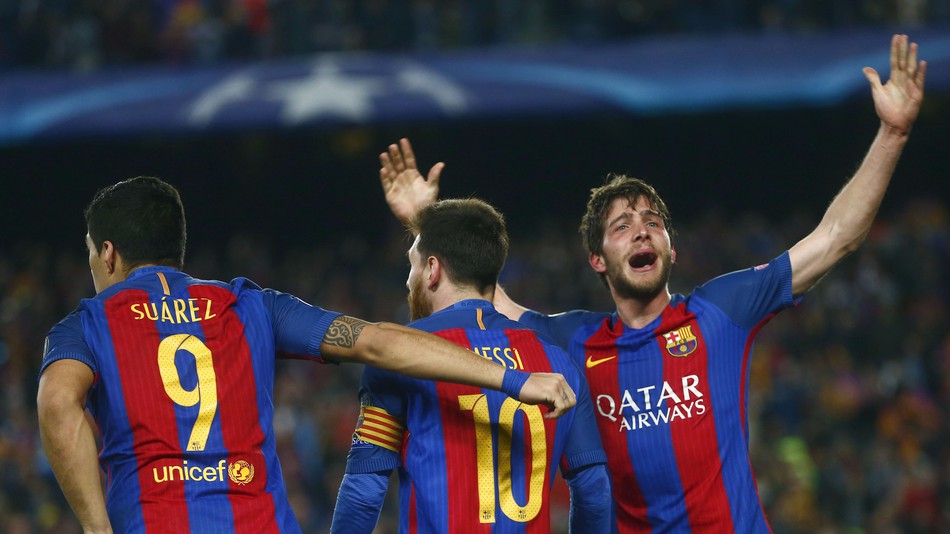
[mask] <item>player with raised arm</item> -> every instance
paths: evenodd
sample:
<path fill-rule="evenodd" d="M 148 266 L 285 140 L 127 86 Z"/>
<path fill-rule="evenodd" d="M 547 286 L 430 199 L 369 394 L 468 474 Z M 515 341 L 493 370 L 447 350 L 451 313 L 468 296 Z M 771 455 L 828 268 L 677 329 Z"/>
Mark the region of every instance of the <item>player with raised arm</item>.
<path fill-rule="evenodd" d="M 407 283 L 411 318 L 410 327 L 432 332 L 508 369 L 562 373 L 579 396 L 576 408 L 555 421 L 542 418 L 543 408 L 523 405 L 503 394 L 476 387 L 401 377 L 385 370 L 365 368 L 360 391 L 361 410 L 330 532 L 342 534 L 370 534 L 375 529 L 392 470 L 398 468 L 400 483 L 400 532 L 441 532 L 546 533 L 551 531 L 550 492 L 558 465 L 571 490 L 571 531 L 588 534 L 609 532 L 612 521 L 609 482 L 591 403 L 581 372 L 563 350 L 494 310 L 491 303 L 498 276 L 507 257 L 508 237 L 503 217 L 493 207 L 477 199 L 452 199 L 430 204 L 414 216 L 408 224 L 415 238 L 408 252 L 410 271 Z M 383 157 L 383 172 L 395 172 L 391 159 Z"/>
<path fill-rule="evenodd" d="M 766 533 L 771 532 L 757 491 L 748 450 L 747 396 L 752 345 L 755 335 L 776 312 L 796 304 L 833 266 L 862 243 L 877 212 L 921 106 L 927 63 L 918 60 L 918 47 L 904 35 L 893 36 L 890 49 L 890 78 L 884 85 L 875 69 L 864 68 L 881 126 L 858 170 L 834 198 L 815 229 L 784 253 L 765 264 L 719 276 L 685 295 L 669 293 L 668 282 L 677 254 L 671 239 L 673 230 L 667 206 L 651 185 L 634 178 L 613 175 L 604 186 L 593 189 L 580 228 L 592 268 L 601 276 L 617 307 L 614 313 L 579 311 L 546 316 L 517 305 L 498 287 L 494 302 L 498 310 L 556 340 L 584 367 L 608 461 L 617 509 L 617 529 L 623 533 L 669 532 Z M 398 217 L 410 215 L 437 197 L 440 164 L 425 178 L 402 184 L 381 174 L 388 203 Z M 415 166 L 414 156 L 405 163 Z"/>

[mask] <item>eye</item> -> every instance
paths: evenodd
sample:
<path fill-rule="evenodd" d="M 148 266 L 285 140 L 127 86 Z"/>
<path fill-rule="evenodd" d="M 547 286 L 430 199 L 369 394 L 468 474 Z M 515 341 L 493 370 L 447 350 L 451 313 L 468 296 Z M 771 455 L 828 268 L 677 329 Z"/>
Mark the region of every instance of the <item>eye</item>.
<path fill-rule="evenodd" d="M 617 231 L 625 230 L 625 229 L 629 228 L 629 225 L 625 224 L 618 224 L 615 228 L 614 230 Z"/>
<path fill-rule="evenodd" d="M 647 223 L 647 226 L 654 227 L 658 227 L 660 226 L 657 222 L 653 221 L 651 221 Z"/>

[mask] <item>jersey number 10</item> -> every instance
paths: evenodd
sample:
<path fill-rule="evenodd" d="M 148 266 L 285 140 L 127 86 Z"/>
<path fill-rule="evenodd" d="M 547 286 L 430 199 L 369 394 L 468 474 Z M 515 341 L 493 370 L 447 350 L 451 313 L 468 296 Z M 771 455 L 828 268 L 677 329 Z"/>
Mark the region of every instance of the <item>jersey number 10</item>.
<path fill-rule="evenodd" d="M 510 519 L 517 522 L 527 522 L 535 518 L 541 509 L 547 460 L 547 445 L 543 415 L 537 406 L 524 404 L 509 397 L 501 405 L 498 417 L 498 466 L 494 465 L 492 430 L 488 404 L 484 393 L 458 396 L 460 410 L 472 412 L 475 426 L 477 457 L 477 470 L 479 502 L 479 523 L 495 523 L 496 504 L 495 495 L 495 480 L 499 483 L 498 498 L 502 512 Z M 518 504 L 512 490 L 512 432 L 515 416 L 519 410 L 527 417 L 526 430 L 531 436 L 530 462 L 531 466 L 527 490 L 528 497 L 525 505 Z"/>

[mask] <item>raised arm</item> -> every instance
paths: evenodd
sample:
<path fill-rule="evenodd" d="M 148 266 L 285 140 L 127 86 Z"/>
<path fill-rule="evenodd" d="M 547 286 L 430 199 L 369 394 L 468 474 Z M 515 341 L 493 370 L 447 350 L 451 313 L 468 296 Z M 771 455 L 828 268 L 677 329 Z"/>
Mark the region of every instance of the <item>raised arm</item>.
<path fill-rule="evenodd" d="M 407 224 L 413 215 L 424 207 L 437 201 L 439 190 L 439 179 L 445 164 L 441 162 L 435 164 L 430 170 L 427 177 L 423 177 L 418 170 L 416 160 L 409 140 L 403 137 L 398 144 L 391 144 L 386 152 L 380 153 L 380 180 L 387 203 L 393 213 L 401 223 Z"/>
<path fill-rule="evenodd" d="M 452 382 L 501 391 L 528 404 L 542 404 L 551 409 L 545 418 L 557 418 L 576 404 L 575 394 L 562 375 L 554 373 L 525 373 L 507 369 L 455 344 L 431 334 L 392 323 L 370 323 L 348 316 L 339 316 L 331 325 L 321 342 L 321 354 L 334 360 L 359 362 L 420 379 Z"/>
<path fill-rule="evenodd" d="M 789 250 L 793 276 L 792 281 L 793 295 L 801 295 L 813 286 L 841 259 L 858 248 L 865 238 L 881 203 L 922 102 L 927 62 L 919 61 L 917 43 L 909 43 L 906 35 L 895 35 L 892 39 L 890 53 L 890 79 L 883 85 L 877 72 L 872 67 L 865 67 L 863 71 L 870 85 L 876 112 L 881 122 L 876 136 L 859 169 L 832 201 L 817 227 Z"/>
<path fill-rule="evenodd" d="M 93 383 L 94 375 L 88 366 L 76 360 L 62 359 L 49 365 L 41 375 L 37 397 L 37 405 L 41 440 L 48 460 L 66 498 L 83 528 L 85 534 L 112 533 L 106 509 L 103 489 L 101 483 L 97 448 L 94 431 L 85 413 L 85 403 L 88 392 Z"/>

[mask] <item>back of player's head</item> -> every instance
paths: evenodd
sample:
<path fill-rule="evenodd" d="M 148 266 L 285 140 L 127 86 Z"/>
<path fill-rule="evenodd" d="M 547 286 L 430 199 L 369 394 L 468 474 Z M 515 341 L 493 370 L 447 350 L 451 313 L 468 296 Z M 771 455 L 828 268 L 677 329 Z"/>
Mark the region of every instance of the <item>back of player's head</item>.
<path fill-rule="evenodd" d="M 614 200 L 620 198 L 625 199 L 633 206 L 639 197 L 645 197 L 661 215 L 671 240 L 675 234 L 672 224 L 670 213 L 665 203 L 653 187 L 644 181 L 621 174 L 608 174 L 606 183 L 599 187 L 591 189 L 591 194 L 579 229 L 584 245 L 588 251 L 599 255 L 603 255 L 603 241 L 608 213 Z"/>
<path fill-rule="evenodd" d="M 167 265 L 179 268 L 183 266 L 186 241 L 186 226 L 184 210 L 178 191 L 171 185 L 158 178 L 141 176 L 122 181 L 99 190 L 85 210 L 85 219 L 90 237 L 97 250 L 101 249 L 103 242 L 110 241 L 129 267 L 145 264 Z"/>
<path fill-rule="evenodd" d="M 413 234 L 419 235 L 418 250 L 423 256 L 436 256 L 444 266 L 449 276 L 456 284 L 470 286 L 482 292 L 495 285 L 506 260 L 509 247 L 509 239 L 503 215 L 486 202 L 473 198 L 443 200 L 432 204 L 419 211 L 408 224 Z"/>

